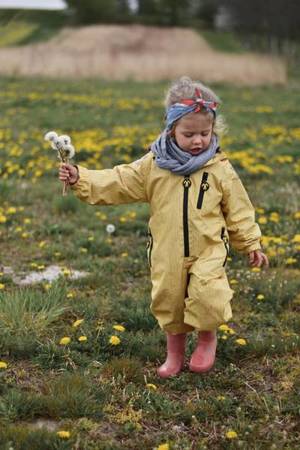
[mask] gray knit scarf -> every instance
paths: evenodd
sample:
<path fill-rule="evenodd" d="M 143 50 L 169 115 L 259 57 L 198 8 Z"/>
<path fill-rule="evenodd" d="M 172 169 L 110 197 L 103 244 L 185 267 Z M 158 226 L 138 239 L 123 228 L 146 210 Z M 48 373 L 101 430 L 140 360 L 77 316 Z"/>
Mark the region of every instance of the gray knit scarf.
<path fill-rule="evenodd" d="M 150 147 L 156 157 L 155 162 L 160 168 L 170 170 L 172 173 L 185 176 L 193 173 L 205 165 L 208 161 L 214 157 L 219 147 L 218 137 L 214 134 L 212 136 L 211 142 L 208 149 L 198 155 L 192 155 L 178 147 L 175 141 L 166 130 L 165 130 Z"/>

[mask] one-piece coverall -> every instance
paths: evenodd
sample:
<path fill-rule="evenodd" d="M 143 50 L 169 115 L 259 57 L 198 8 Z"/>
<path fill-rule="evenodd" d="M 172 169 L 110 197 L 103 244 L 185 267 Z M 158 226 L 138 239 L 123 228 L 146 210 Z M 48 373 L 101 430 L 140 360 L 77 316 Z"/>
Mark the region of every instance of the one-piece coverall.
<path fill-rule="evenodd" d="M 237 174 L 223 152 L 219 150 L 215 156 L 200 169 L 189 176 L 180 176 L 157 166 L 154 154 L 150 150 L 144 157 L 132 163 L 115 166 L 113 169 L 91 170 L 78 166 L 79 180 L 72 188 L 78 198 L 92 205 L 107 205 L 137 202 L 148 202 L 150 206 L 148 257 L 151 272 L 152 290 L 151 310 L 163 330 L 173 334 L 182 333 L 194 330 L 213 330 L 232 317 L 231 301 L 233 294 L 224 271 L 229 250 L 229 242 L 236 250 L 246 253 L 260 249 L 260 230 L 254 219 L 254 209 L 244 188 Z"/>

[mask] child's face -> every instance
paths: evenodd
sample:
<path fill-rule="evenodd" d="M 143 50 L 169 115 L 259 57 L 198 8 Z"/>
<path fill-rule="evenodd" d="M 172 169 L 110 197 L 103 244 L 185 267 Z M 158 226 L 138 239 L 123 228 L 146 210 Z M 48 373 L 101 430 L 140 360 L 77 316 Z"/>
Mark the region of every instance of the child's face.
<path fill-rule="evenodd" d="M 190 113 L 183 117 L 177 122 L 173 135 L 175 139 L 177 144 L 182 150 L 187 152 L 194 156 L 199 154 L 206 150 L 209 146 L 211 139 L 213 128 L 213 122 L 209 114 L 204 114 L 200 113 Z"/>

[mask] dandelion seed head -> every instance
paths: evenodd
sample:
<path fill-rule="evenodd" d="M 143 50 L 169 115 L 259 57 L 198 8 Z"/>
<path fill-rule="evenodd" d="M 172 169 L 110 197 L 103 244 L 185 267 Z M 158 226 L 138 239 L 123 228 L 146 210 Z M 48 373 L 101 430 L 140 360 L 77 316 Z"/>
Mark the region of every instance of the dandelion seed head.
<path fill-rule="evenodd" d="M 48 141 L 54 141 L 58 136 L 56 132 L 52 131 L 48 132 L 47 132 L 44 137 L 45 140 Z"/>
<path fill-rule="evenodd" d="M 111 224 L 108 224 L 106 227 L 106 231 L 109 235 L 110 234 L 114 233 L 116 229 L 115 225 Z"/>

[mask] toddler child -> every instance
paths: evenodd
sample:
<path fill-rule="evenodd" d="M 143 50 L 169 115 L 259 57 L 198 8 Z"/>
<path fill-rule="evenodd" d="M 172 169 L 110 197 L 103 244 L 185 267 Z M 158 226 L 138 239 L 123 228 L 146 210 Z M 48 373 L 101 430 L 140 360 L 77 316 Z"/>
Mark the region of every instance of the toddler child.
<path fill-rule="evenodd" d="M 152 290 L 151 310 L 167 337 L 167 357 L 165 362 L 158 370 L 158 375 L 165 378 L 175 375 L 181 371 L 184 365 L 184 358 L 186 334 L 194 330 L 198 331 L 198 340 L 189 364 L 189 369 L 194 372 L 205 372 L 212 368 L 215 358 L 217 343 L 216 331 L 219 325 L 230 320 L 232 316 L 231 301 L 233 294 L 226 277 L 225 268 L 229 250 L 229 241 L 235 249 L 248 255 L 250 266 L 268 266 L 268 259 L 261 250 L 260 241 L 261 235 L 259 227 L 255 222 L 254 209 L 238 176 L 219 145 L 218 135 L 223 126 L 222 117 L 217 115 L 217 109 L 220 102 L 214 92 L 202 84 L 187 77 L 182 77 L 171 86 L 166 97 L 166 127 L 145 156 L 129 164 L 118 165 L 112 169 L 92 170 L 63 163 L 58 173 L 60 180 L 69 183 L 78 198 L 90 204 L 105 205 L 147 201 L 150 205 L 148 257 L 151 272 Z"/>

